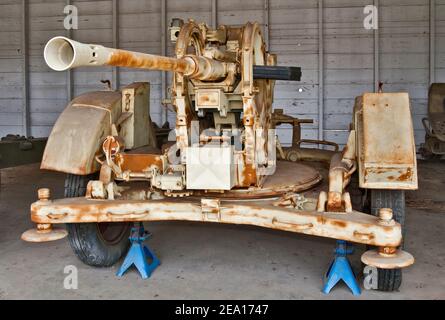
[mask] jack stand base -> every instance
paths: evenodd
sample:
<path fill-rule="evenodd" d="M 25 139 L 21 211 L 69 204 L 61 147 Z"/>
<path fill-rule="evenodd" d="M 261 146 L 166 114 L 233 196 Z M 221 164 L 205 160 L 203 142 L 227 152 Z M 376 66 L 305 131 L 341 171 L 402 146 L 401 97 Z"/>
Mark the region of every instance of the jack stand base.
<path fill-rule="evenodd" d="M 357 296 L 361 294 L 361 290 L 356 280 L 355 276 L 348 259 L 347 260 L 347 255 L 353 253 L 353 247 L 348 248 L 347 242 L 342 240 L 337 240 L 337 246 L 335 250 L 335 257 L 333 261 L 330 266 L 326 275 L 326 280 L 322 292 L 327 295 L 335 285 L 342 279 L 350 289 L 352 291 L 353 295 Z"/>
<path fill-rule="evenodd" d="M 134 264 L 137 269 L 141 275 L 144 280 L 150 277 L 152 272 L 160 265 L 160 260 L 156 256 L 148 247 L 142 243 L 151 236 L 147 231 L 145 231 L 142 223 L 139 223 L 139 225 L 132 228 L 130 237 L 131 245 L 130 249 L 127 254 L 123 263 L 116 274 L 119 277 L 123 276 L 124 273 Z M 150 258 L 151 263 L 147 262 Z"/>
<path fill-rule="evenodd" d="M 408 267 L 414 263 L 414 257 L 409 253 L 399 249 L 392 254 L 386 256 L 381 254 L 375 249 L 367 251 L 362 255 L 361 260 L 364 264 L 372 266 L 383 269 L 392 269 Z"/>
<path fill-rule="evenodd" d="M 68 234 L 66 230 L 61 228 L 54 228 L 50 228 L 45 230 L 40 230 L 36 228 L 25 231 L 21 236 L 21 239 L 28 242 L 44 242 L 53 241 L 65 238 Z"/>

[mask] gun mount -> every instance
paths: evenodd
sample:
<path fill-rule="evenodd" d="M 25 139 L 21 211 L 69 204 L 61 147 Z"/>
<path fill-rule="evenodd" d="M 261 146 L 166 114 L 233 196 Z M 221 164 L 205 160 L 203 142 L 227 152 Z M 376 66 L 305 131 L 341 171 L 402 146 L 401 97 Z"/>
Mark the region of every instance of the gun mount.
<path fill-rule="evenodd" d="M 52 225 L 66 222 L 73 247 L 81 260 L 90 265 L 110 266 L 123 255 L 112 247 L 117 243 L 124 249 L 129 222 L 142 221 L 177 220 L 246 224 L 349 241 L 378 247 L 378 251 L 367 252 L 361 259 L 364 263 L 381 269 L 383 291 L 395 290 L 400 284 L 400 269 L 412 265 L 414 258 L 401 250 L 403 215 L 399 199 L 403 199 L 403 190 L 417 189 L 415 147 L 408 93 L 366 93 L 356 99 L 350 133 L 345 147 L 340 152 L 336 143 L 307 139 L 301 136 L 301 123 L 312 123 L 312 119 L 298 119 L 285 115 L 279 108 L 272 112 L 275 80 L 301 80 L 301 68 L 277 66 L 277 56 L 266 51 L 260 27 L 257 23 L 248 23 L 241 27 L 221 26 L 214 30 L 190 20 L 186 24 L 175 20 L 170 37 L 175 43 L 175 57 L 166 57 L 82 43 L 63 37 L 55 37 L 47 43 L 44 53 L 46 62 L 53 70 L 62 71 L 77 67 L 114 66 L 173 72 L 169 103 L 174 107 L 176 118 L 173 143 L 164 145 L 161 152 L 152 151 L 156 145 L 149 115 L 148 83 L 133 83 L 117 91 L 101 91 L 87 93 L 73 99 L 58 119 L 49 138 L 40 168 L 69 173 L 66 183 L 68 199 L 51 200 L 49 189 L 39 189 L 39 200 L 31 205 L 31 219 L 38 227 L 22 235 L 23 240 L 42 242 L 61 238 L 67 234 L 52 229 Z M 354 174 L 361 188 L 367 189 L 375 215 L 356 211 L 347 188 Z M 282 124 L 292 125 L 292 147 L 282 147 L 273 129 Z M 106 225 L 112 225 L 119 232 L 106 244 Z M 334 151 L 304 148 L 300 145 L 309 144 L 333 146 Z M 276 149 L 283 161 L 277 162 Z M 171 200 L 167 197 L 185 197 Z M 83 234 L 91 235 L 87 241 Z"/>
<path fill-rule="evenodd" d="M 301 69 L 297 67 L 276 67 L 276 56 L 266 52 L 261 30 L 257 23 L 249 23 L 242 27 L 233 27 L 222 26 L 215 31 L 191 21 L 181 26 L 177 34 L 175 51 L 176 57 L 167 57 L 104 47 L 100 45 L 82 43 L 63 37 L 53 37 L 46 45 L 44 51 L 45 60 L 49 67 L 57 71 L 62 71 L 78 67 L 113 66 L 174 72 L 171 101 L 176 111 L 176 147 L 180 154 L 182 163 L 186 162 L 186 149 L 193 146 L 191 135 L 193 121 L 197 121 L 199 136 L 197 144 L 227 139 L 221 136 L 234 136 L 240 146 L 237 150 L 230 151 L 230 156 L 239 164 L 224 173 L 235 177 L 229 186 L 218 185 L 216 189 L 230 189 L 235 186 L 243 187 L 260 186 L 263 175 L 261 171 L 276 164 L 275 149 L 268 140 L 275 139 L 274 135 L 269 138 L 268 133 L 272 126 L 271 120 L 274 85 L 275 80 L 301 80 Z"/>

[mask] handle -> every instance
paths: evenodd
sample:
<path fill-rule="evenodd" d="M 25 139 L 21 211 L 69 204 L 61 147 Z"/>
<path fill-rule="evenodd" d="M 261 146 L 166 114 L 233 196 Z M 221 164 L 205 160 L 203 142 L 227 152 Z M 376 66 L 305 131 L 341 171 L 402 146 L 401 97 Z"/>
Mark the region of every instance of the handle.
<path fill-rule="evenodd" d="M 302 144 L 300 143 L 317 144 L 333 146 L 335 150 L 333 151 L 337 152 L 339 149 L 339 147 L 337 143 L 323 140 L 322 140 L 303 139 L 302 139 L 298 141 L 297 144 L 299 146 Z"/>
<path fill-rule="evenodd" d="M 370 240 L 374 238 L 374 234 L 372 233 L 362 233 L 355 231 L 354 230 L 353 236 L 361 240 L 369 241 Z"/>
<path fill-rule="evenodd" d="M 288 227 L 290 227 L 295 229 L 299 231 L 311 229 L 313 226 L 313 224 L 311 223 L 298 224 L 294 223 L 286 222 L 280 222 L 275 219 L 277 218 L 273 218 L 272 220 L 272 224 L 278 227 L 290 228 Z"/>

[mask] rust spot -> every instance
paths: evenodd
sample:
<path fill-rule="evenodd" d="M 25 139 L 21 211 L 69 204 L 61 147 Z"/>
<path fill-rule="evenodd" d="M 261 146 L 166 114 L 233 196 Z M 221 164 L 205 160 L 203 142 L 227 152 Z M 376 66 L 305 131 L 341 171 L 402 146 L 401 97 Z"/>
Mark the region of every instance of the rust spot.
<path fill-rule="evenodd" d="M 329 207 L 328 205 L 327 210 L 329 212 L 343 212 L 341 213 L 345 212 L 345 208 L 344 205 L 342 205 L 338 207 Z"/>
<path fill-rule="evenodd" d="M 216 91 L 210 91 L 212 92 L 207 92 L 199 93 L 197 94 L 198 104 L 198 105 L 207 106 L 212 106 L 217 107 L 219 104 L 219 93 Z"/>
<path fill-rule="evenodd" d="M 253 185 L 257 182 L 256 175 L 256 171 L 254 165 L 250 164 L 245 164 L 245 165 L 242 172 L 242 180 L 241 182 L 242 186 L 249 186 Z"/>
<path fill-rule="evenodd" d="M 406 172 L 400 175 L 397 179 L 397 181 L 401 181 L 401 182 L 405 181 L 409 181 L 412 180 L 412 172 L 411 168 L 408 168 Z"/>
<path fill-rule="evenodd" d="M 109 201 L 98 201 L 81 198 L 74 199 L 54 200 L 47 203 L 35 202 L 31 207 L 33 221 L 37 223 L 73 223 L 104 222 L 139 221 L 186 220 L 193 221 L 202 221 L 202 216 L 199 211 L 216 214 L 218 201 L 205 199 L 210 206 L 204 205 L 203 199 L 190 201 L 177 199 L 148 201 L 144 200 L 125 201 L 119 200 Z M 393 235 L 383 236 L 379 233 L 373 233 L 373 226 L 386 231 L 388 227 L 378 225 L 376 220 L 371 224 L 367 218 L 362 222 L 359 215 L 357 220 L 352 217 L 348 220 L 337 219 L 310 211 L 303 213 L 304 220 L 296 222 L 291 218 L 286 220 L 285 215 L 294 216 L 293 210 L 277 209 L 283 213 L 283 219 L 277 219 L 275 215 L 276 209 L 270 208 L 271 202 L 259 205 L 256 201 L 241 205 L 229 202 L 224 205 L 223 218 L 220 223 L 240 223 L 237 217 L 241 216 L 246 219 L 242 224 L 251 224 L 281 230 L 313 234 L 314 235 L 327 236 L 323 231 L 326 224 L 338 226 L 335 232 L 335 238 L 361 243 L 385 247 L 396 247 L 398 243 Z M 352 237 L 346 236 L 343 229 L 344 227 L 359 228 L 360 231 L 355 230 Z M 186 214 L 180 204 L 189 205 L 191 209 L 198 211 L 192 214 Z M 150 213 L 157 213 L 163 212 L 162 216 L 153 217 Z M 320 229 L 314 228 L 312 232 L 307 231 L 312 228 L 317 222 Z"/>
<path fill-rule="evenodd" d="M 202 104 L 210 100 L 208 95 L 200 95 L 200 104 Z"/>
<path fill-rule="evenodd" d="M 317 216 L 317 218 L 316 218 L 318 223 L 323 224 L 327 223 L 326 222 L 326 219 L 322 216 Z"/>
<path fill-rule="evenodd" d="M 121 50 L 117 50 L 111 54 L 109 61 L 109 65 L 124 67 L 140 68 L 170 71 L 185 73 L 189 68 L 189 64 L 183 59 L 178 59 L 146 54 L 135 54 L 127 51 Z"/>
<path fill-rule="evenodd" d="M 161 172 L 163 168 L 162 164 L 162 160 L 159 155 L 149 154 L 122 154 L 120 153 L 116 155 L 116 162 L 121 165 L 121 169 L 124 171 L 128 170 L 132 172 L 142 172 L 147 171 L 153 166 L 157 167 Z"/>
<path fill-rule="evenodd" d="M 345 208 L 345 206 L 344 202 L 341 197 L 341 194 L 336 192 L 329 192 L 328 194 L 327 209 L 328 211 L 333 212 L 344 212 Z"/>
<path fill-rule="evenodd" d="M 343 221 L 337 221 L 333 220 L 335 221 L 331 221 L 331 224 L 337 227 L 344 228 L 347 226 L 347 223 Z"/>
<path fill-rule="evenodd" d="M 396 247 L 379 247 L 378 249 L 379 253 L 390 255 L 395 253 L 397 249 Z"/>

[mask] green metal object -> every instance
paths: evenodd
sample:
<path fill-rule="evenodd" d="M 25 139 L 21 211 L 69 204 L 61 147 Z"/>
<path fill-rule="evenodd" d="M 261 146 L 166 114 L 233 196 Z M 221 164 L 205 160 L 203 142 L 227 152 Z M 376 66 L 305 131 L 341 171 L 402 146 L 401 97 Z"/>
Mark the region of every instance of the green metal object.
<path fill-rule="evenodd" d="M 0 139 L 0 169 L 3 168 L 11 167 L 39 162 L 41 161 L 44 149 L 46 144 L 47 138 L 32 138 L 34 137 L 26 138 L 24 136 L 14 135 L 8 135 Z"/>

